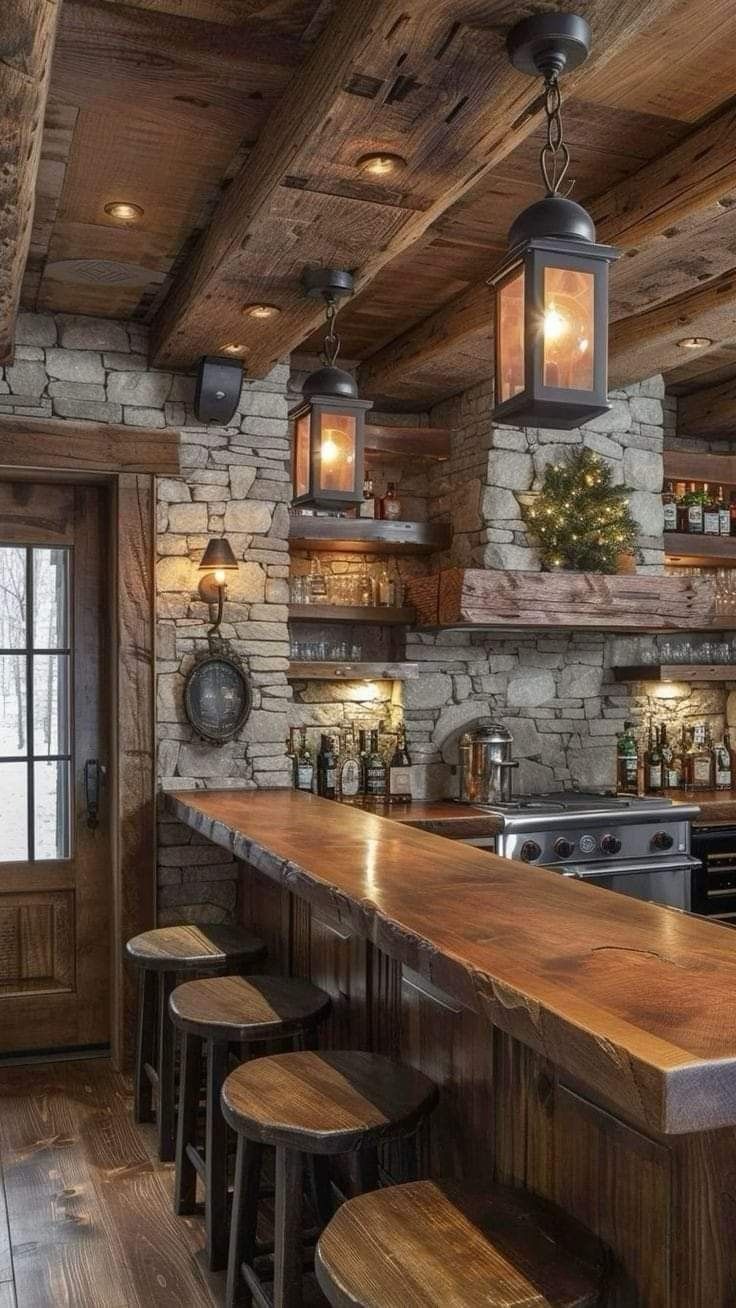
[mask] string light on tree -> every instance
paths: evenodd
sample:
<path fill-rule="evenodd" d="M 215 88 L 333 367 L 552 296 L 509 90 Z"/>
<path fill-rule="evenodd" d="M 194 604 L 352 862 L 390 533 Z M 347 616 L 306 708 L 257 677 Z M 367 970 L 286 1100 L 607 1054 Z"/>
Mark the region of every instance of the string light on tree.
<path fill-rule="evenodd" d="M 638 529 L 629 509 L 627 488 L 613 485 L 611 466 L 586 447 L 569 454 L 566 463 L 547 466 L 542 489 L 534 503 L 523 509 L 524 519 L 530 536 L 537 545 L 543 565 L 548 569 L 564 567 L 572 570 L 608 573 L 616 573 L 619 554 L 635 549 Z"/>

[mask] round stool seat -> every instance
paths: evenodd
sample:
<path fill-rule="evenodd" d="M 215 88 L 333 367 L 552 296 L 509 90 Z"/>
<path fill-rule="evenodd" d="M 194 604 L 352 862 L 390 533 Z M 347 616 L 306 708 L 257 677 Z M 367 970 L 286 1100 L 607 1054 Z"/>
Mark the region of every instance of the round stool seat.
<path fill-rule="evenodd" d="M 599 1302 L 602 1285 L 602 1262 L 599 1243 L 571 1219 L 525 1193 L 503 1188 L 473 1189 L 457 1183 L 423 1181 L 374 1191 L 343 1203 L 321 1236 L 316 1251 L 316 1274 L 321 1289 L 334 1308 L 385 1308 L 389 1305 L 409 1305 L 414 1308 L 505 1308 L 522 1304 L 528 1308 L 586 1308 Z M 593 1263 L 581 1261 L 586 1244 L 588 1256 L 594 1244 Z"/>
<path fill-rule="evenodd" d="M 160 971 L 212 971 L 249 964 L 265 957 L 266 949 L 263 941 L 243 928 L 227 925 L 203 926 L 182 924 L 150 930 L 130 939 L 126 946 L 128 957 L 139 966 Z"/>
<path fill-rule="evenodd" d="M 224 1040 L 236 1042 L 294 1035 L 316 1024 L 330 1008 L 330 996 L 305 980 L 272 976 L 232 976 L 212 977 L 184 982 L 173 991 L 169 1001 L 171 1018 L 177 1027 L 206 1040 Z"/>
<path fill-rule="evenodd" d="M 412 1068 L 379 1055 L 356 1051 L 307 1051 L 268 1056 L 240 1066 L 227 1077 L 222 1091 L 223 1114 L 233 1129 L 252 1140 L 302 1152 L 324 1154 L 340 1153 L 372 1144 L 397 1133 L 406 1134 L 432 1109 L 439 1095 L 436 1086 L 427 1077 Z"/>

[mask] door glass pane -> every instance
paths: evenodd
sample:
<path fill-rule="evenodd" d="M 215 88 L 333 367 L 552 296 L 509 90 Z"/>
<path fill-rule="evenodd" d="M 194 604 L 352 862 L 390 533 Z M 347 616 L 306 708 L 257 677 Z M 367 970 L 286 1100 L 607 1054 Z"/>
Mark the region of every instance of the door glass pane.
<path fill-rule="evenodd" d="M 68 687 L 69 655 L 35 655 L 34 660 L 33 695 L 34 735 L 34 755 L 67 753 L 69 749 L 69 691 Z"/>
<path fill-rule="evenodd" d="M 35 859 L 56 859 L 69 857 L 70 806 L 69 801 L 69 764 L 65 762 L 47 762 L 42 761 L 34 763 L 34 805 Z"/>
<path fill-rule="evenodd" d="M 69 644 L 68 621 L 68 563 L 69 553 L 68 549 L 38 548 L 33 551 L 34 606 L 33 611 L 33 644 L 36 649 L 64 648 Z"/>
<path fill-rule="evenodd" d="M 355 490 L 355 466 L 356 420 L 354 415 L 323 412 L 320 419 L 320 482 L 322 491 L 349 492 Z"/>
<path fill-rule="evenodd" d="M 587 391 L 593 390 L 594 352 L 594 277 L 592 273 L 565 268 L 545 267 L 544 275 L 544 386 Z"/>
<path fill-rule="evenodd" d="M 26 552 L 24 548 L 11 546 L 0 546 L 0 649 L 13 649 L 25 647 L 26 573 Z"/>
<path fill-rule="evenodd" d="M 497 297 L 497 336 L 496 347 L 498 376 L 496 384 L 499 404 L 523 391 L 525 379 L 524 314 L 524 298 L 525 278 L 523 265 L 499 287 Z"/>
<path fill-rule="evenodd" d="M 28 859 L 28 771 L 26 762 L 12 763 L 0 763 L 0 862 L 20 861 Z"/>
<path fill-rule="evenodd" d="M 24 655 L 0 655 L 0 758 L 25 754 L 27 750 L 26 733 L 26 659 Z M 0 805 L 0 823 L 4 811 Z"/>

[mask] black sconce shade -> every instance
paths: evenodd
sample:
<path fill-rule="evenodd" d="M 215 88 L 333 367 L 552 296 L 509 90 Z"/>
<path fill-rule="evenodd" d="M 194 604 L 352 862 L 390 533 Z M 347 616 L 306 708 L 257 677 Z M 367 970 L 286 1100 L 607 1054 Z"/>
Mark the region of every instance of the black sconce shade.
<path fill-rule="evenodd" d="M 230 570 L 238 570 L 238 564 L 228 541 L 224 538 L 211 538 L 208 543 L 201 560 L 199 567 L 199 571 Z"/>

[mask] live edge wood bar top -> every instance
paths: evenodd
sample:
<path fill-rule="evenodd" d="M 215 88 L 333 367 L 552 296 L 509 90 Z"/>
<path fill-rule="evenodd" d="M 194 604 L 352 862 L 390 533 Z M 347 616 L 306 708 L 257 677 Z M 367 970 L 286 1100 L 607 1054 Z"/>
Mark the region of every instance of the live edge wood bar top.
<path fill-rule="evenodd" d="M 729 929 L 481 851 L 376 815 L 292 790 L 177 792 L 168 797 L 175 816 L 318 909 L 330 912 L 385 953 L 396 958 L 463 1005 L 538 1052 L 634 1122 L 665 1135 L 736 1125 L 736 945 Z"/>

